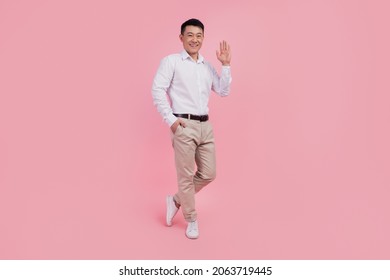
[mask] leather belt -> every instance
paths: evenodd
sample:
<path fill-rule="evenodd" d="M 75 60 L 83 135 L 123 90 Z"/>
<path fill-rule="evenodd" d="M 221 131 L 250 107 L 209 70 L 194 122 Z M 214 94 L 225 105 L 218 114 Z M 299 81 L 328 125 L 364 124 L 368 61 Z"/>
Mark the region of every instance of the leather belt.
<path fill-rule="evenodd" d="M 200 115 L 184 114 L 172 114 L 175 115 L 177 117 L 188 119 L 195 120 L 199 120 L 197 121 L 203 122 L 208 121 L 209 117 L 208 115 L 204 115 L 198 116 Z"/>

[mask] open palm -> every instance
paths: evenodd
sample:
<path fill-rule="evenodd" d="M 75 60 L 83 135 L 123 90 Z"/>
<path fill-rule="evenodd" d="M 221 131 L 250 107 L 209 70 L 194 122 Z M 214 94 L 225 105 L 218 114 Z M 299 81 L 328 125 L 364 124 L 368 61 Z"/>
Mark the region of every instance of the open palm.
<path fill-rule="evenodd" d="M 230 45 L 225 41 L 221 42 L 220 43 L 220 48 L 219 52 L 218 50 L 216 51 L 217 59 L 224 65 L 230 65 L 231 57 Z"/>

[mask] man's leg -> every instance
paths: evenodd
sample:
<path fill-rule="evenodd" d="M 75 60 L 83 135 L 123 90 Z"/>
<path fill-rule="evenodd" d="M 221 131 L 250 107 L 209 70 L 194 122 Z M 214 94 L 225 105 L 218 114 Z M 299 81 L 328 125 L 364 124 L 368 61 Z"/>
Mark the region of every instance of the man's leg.
<path fill-rule="evenodd" d="M 175 202 L 181 205 L 182 210 L 184 217 L 187 222 L 192 222 L 196 220 L 197 216 L 195 208 L 195 192 L 194 181 L 195 153 L 197 144 L 195 137 L 197 133 L 196 128 L 187 121 L 185 128 L 179 126 L 177 131 L 173 136 L 173 146 L 175 154 L 175 162 L 177 175 L 178 191 L 174 197 Z"/>
<path fill-rule="evenodd" d="M 200 122 L 201 130 L 201 141 L 198 146 L 195 153 L 195 159 L 197 166 L 197 171 L 194 176 L 193 180 L 195 187 L 195 193 L 199 192 L 203 187 L 207 185 L 215 179 L 216 175 L 216 166 L 215 147 L 213 131 L 212 127 L 210 122 Z"/>

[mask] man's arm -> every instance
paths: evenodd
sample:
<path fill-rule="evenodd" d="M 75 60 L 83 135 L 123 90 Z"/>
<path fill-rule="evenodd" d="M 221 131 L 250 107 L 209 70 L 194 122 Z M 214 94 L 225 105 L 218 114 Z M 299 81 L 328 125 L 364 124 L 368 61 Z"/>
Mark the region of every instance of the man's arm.
<path fill-rule="evenodd" d="M 169 125 L 174 134 L 179 124 L 185 126 L 185 124 L 182 124 L 181 120 L 174 116 L 166 94 L 172 80 L 174 72 L 174 65 L 169 61 L 169 57 L 165 57 L 161 62 L 153 81 L 152 90 L 152 95 L 154 104 L 166 123 Z"/>
<path fill-rule="evenodd" d="M 170 105 L 166 94 L 172 80 L 174 72 L 174 68 L 172 64 L 169 60 L 169 57 L 165 57 L 161 62 L 153 81 L 152 90 L 152 95 L 154 104 L 166 123 L 170 126 L 175 122 L 177 118 L 173 115 L 171 105 Z"/>
<path fill-rule="evenodd" d="M 213 73 L 213 75 L 212 90 L 216 92 L 218 95 L 222 96 L 226 96 L 229 94 L 230 90 L 230 84 L 232 79 L 231 76 L 230 66 L 231 58 L 231 54 L 230 45 L 225 41 L 221 42 L 220 43 L 220 50 L 216 52 L 217 58 L 222 64 L 222 70 L 220 78 L 218 74 L 214 69 L 212 69 Z"/>

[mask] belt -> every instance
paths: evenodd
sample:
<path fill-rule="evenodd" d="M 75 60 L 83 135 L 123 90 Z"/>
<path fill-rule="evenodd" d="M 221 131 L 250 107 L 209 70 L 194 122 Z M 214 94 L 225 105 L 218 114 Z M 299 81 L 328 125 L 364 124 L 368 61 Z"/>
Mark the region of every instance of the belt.
<path fill-rule="evenodd" d="M 209 117 L 208 115 L 204 115 L 198 116 L 200 115 L 184 114 L 172 114 L 175 115 L 177 117 L 188 119 L 195 120 L 199 120 L 197 121 L 203 122 L 208 121 Z"/>

